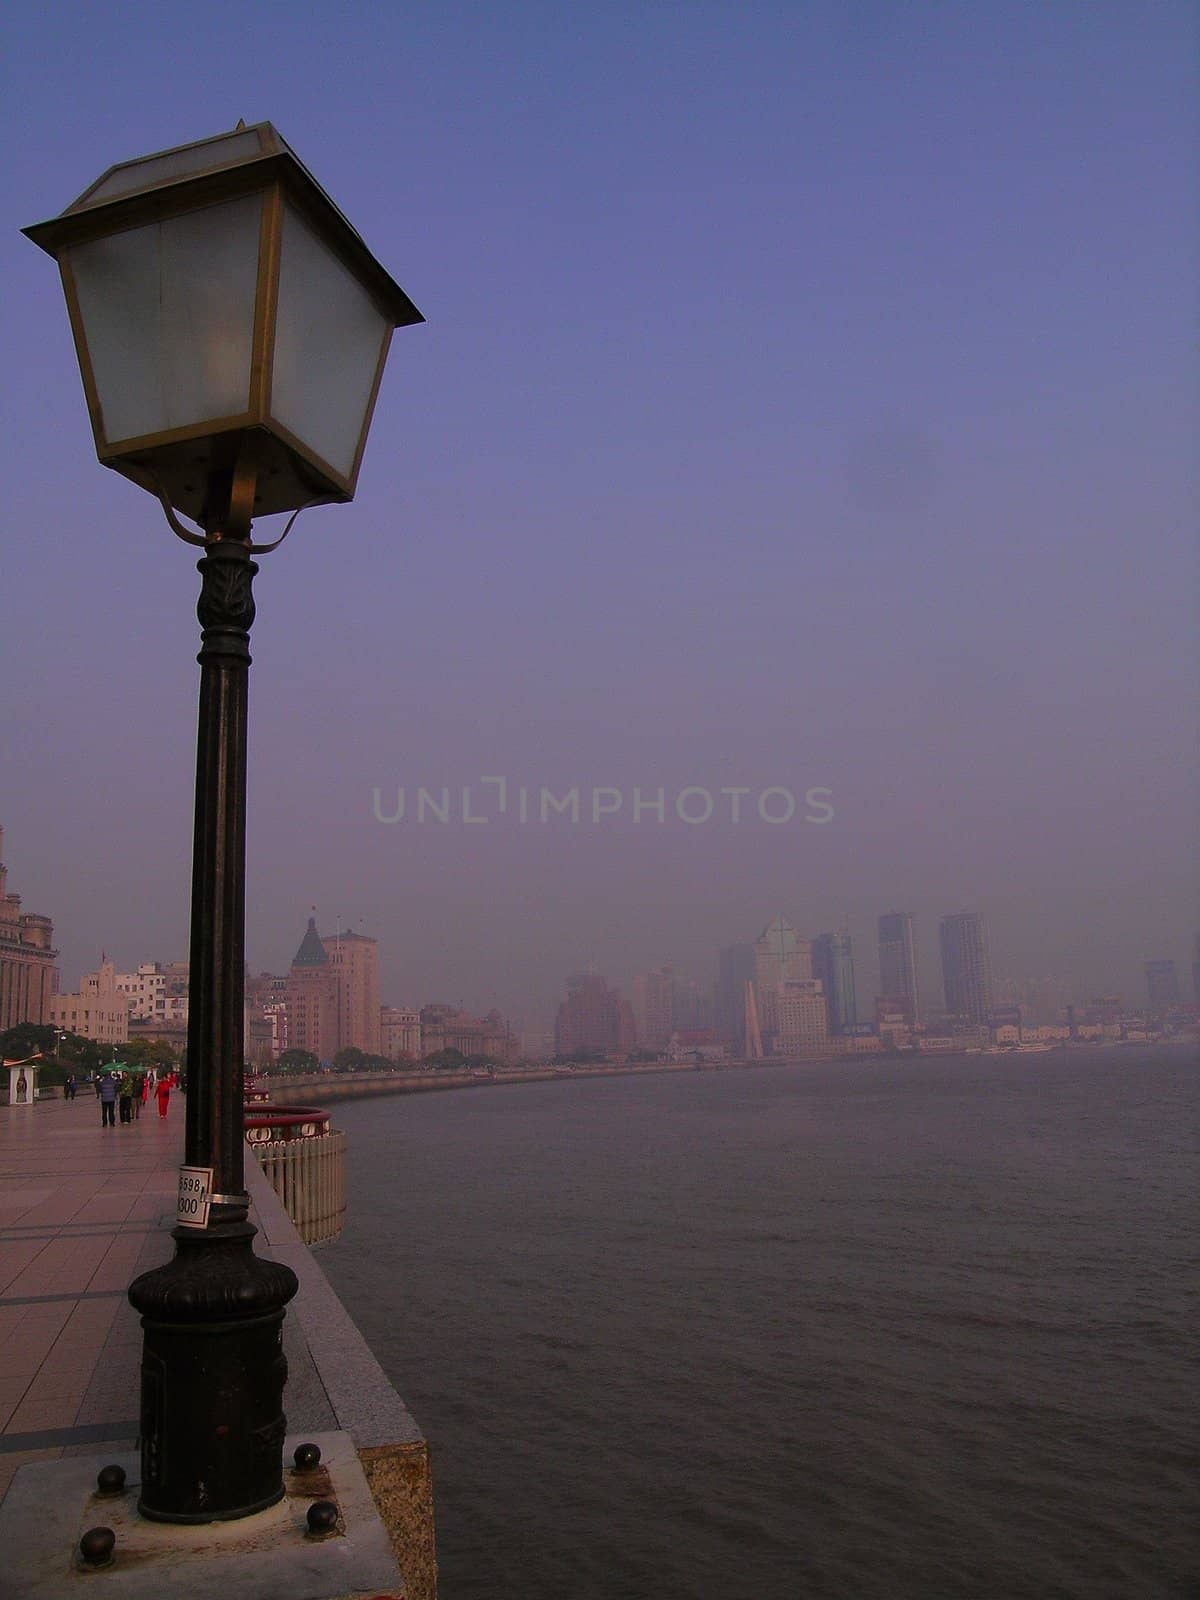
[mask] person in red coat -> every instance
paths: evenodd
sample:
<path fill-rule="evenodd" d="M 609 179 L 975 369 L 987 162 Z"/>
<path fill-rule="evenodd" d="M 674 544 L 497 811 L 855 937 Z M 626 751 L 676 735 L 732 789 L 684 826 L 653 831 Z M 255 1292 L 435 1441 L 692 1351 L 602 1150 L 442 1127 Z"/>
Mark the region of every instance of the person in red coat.
<path fill-rule="evenodd" d="M 167 1075 L 158 1081 L 155 1091 L 158 1105 L 159 1117 L 163 1119 L 167 1118 L 171 1086 L 170 1079 Z"/>

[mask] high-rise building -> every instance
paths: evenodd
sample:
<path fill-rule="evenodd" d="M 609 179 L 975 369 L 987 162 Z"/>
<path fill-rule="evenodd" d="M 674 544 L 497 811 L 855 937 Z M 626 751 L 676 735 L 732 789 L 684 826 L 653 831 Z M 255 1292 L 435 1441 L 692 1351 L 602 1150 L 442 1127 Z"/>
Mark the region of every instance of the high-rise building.
<path fill-rule="evenodd" d="M 1148 1009 L 1153 1013 L 1161 1013 L 1180 1005 L 1180 990 L 1176 966 L 1173 960 L 1146 961 L 1144 967 L 1147 990 Z"/>
<path fill-rule="evenodd" d="M 380 1055 L 380 1005 L 378 989 L 378 947 L 375 939 L 349 930 L 321 938 L 331 969 L 337 981 L 339 999 L 338 1022 L 338 1049 L 356 1048 L 374 1056 Z"/>
<path fill-rule="evenodd" d="M 792 924 L 783 915 L 777 915 L 763 930 L 754 946 L 755 981 L 760 990 L 774 989 L 786 979 L 812 978 L 811 942 L 801 938 Z"/>
<path fill-rule="evenodd" d="M 3 862 L 3 830 L 0 826 L 0 1032 L 23 1022 L 43 1024 L 49 1020 L 49 1006 L 57 986 L 55 963 L 57 951 L 52 948 L 53 928 L 50 919 L 37 914 L 20 912 L 21 896 L 7 891 L 7 869 Z"/>
<path fill-rule="evenodd" d="M 742 943 L 720 949 L 716 993 L 716 1026 L 723 1041 L 739 1056 L 747 1052 L 746 1016 L 747 984 L 753 981 L 755 974 L 754 945 Z"/>
<path fill-rule="evenodd" d="M 585 1050 L 608 1055 L 624 1054 L 633 1048 L 636 1034 L 631 1006 L 614 990 L 610 990 L 603 976 L 593 973 L 577 973 L 568 978 L 566 999 L 559 1007 L 556 1021 L 555 1038 L 556 1052 L 564 1056 Z"/>
<path fill-rule="evenodd" d="M 754 946 L 754 977 L 759 1023 L 764 1036 L 772 1038 L 778 1029 L 777 997 L 780 986 L 785 980 L 805 980 L 813 977 L 810 941 L 801 938 L 792 924 L 781 915 L 777 915 L 764 929 Z"/>
<path fill-rule="evenodd" d="M 812 944 L 812 961 L 814 977 L 820 980 L 823 986 L 828 1018 L 828 1029 L 831 1034 L 842 1035 L 857 1024 L 857 1007 L 851 939 L 848 934 L 823 933 Z"/>
<path fill-rule="evenodd" d="M 676 972 L 673 989 L 673 1023 L 675 1031 L 699 1031 L 710 1030 L 714 1027 L 715 1015 L 715 986 Z"/>
<path fill-rule="evenodd" d="M 992 1008 L 992 992 L 990 955 L 984 918 L 978 913 L 962 912 L 942 917 L 939 928 L 945 1007 L 949 1015 L 966 1018 L 979 1025 L 985 1024 Z"/>
<path fill-rule="evenodd" d="M 890 912 L 880 916 L 878 923 L 878 940 L 881 996 L 894 1003 L 903 1005 L 910 1026 L 920 1025 L 920 1010 L 914 923 L 912 913 Z"/>
<path fill-rule="evenodd" d="M 663 1050 L 668 1045 L 675 1028 L 675 974 L 672 966 L 665 966 L 634 976 L 631 987 L 631 1001 L 638 1046 L 650 1050 Z"/>
<path fill-rule="evenodd" d="M 828 1037 L 827 1008 L 821 980 L 812 978 L 787 978 L 782 981 L 775 992 L 776 1024 L 771 1043 L 772 1053 L 779 1055 L 801 1055 L 818 1053 L 826 1047 Z"/>

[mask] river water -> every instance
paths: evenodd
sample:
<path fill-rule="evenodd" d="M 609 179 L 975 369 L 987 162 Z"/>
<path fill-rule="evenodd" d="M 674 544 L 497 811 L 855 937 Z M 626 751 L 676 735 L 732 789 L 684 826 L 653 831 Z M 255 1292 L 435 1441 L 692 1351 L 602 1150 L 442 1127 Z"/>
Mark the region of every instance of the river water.
<path fill-rule="evenodd" d="M 319 1259 L 431 1442 L 434 1464 L 442 1600 L 1024 1600 L 1125 1600 L 1199 1595 L 1197 1372 L 1199 1367 L 1197 1068 L 1188 1052 L 1125 1049 L 1040 1056 L 750 1069 L 546 1083 L 354 1102 L 336 1110 L 350 1140 L 348 1229 Z"/>

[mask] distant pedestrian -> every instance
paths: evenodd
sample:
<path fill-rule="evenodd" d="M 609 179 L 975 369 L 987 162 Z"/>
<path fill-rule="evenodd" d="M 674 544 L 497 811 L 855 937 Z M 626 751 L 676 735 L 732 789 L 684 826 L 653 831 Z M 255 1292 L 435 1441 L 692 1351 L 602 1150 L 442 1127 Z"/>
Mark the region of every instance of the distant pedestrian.
<path fill-rule="evenodd" d="M 169 1077 L 164 1077 L 157 1083 L 156 1094 L 160 1119 L 165 1119 L 168 1114 L 168 1105 L 170 1096 L 171 1086 Z"/>
<path fill-rule="evenodd" d="M 144 1081 L 144 1074 L 133 1074 L 131 1087 L 132 1091 L 131 1105 L 133 1120 L 139 1120 L 144 1097 L 143 1089 Z"/>
<path fill-rule="evenodd" d="M 98 1085 L 98 1093 L 102 1110 L 102 1127 L 115 1127 L 115 1111 L 118 1094 L 118 1083 L 115 1075 L 110 1072 L 104 1074 Z"/>
<path fill-rule="evenodd" d="M 132 1106 L 133 1086 L 132 1077 L 128 1070 L 122 1070 L 119 1079 L 118 1099 L 119 1109 L 119 1119 L 122 1124 L 132 1123 Z"/>
<path fill-rule="evenodd" d="M 99 1100 L 101 1096 L 101 1090 L 102 1076 L 98 1070 L 93 1073 L 93 1083 L 97 1099 Z"/>

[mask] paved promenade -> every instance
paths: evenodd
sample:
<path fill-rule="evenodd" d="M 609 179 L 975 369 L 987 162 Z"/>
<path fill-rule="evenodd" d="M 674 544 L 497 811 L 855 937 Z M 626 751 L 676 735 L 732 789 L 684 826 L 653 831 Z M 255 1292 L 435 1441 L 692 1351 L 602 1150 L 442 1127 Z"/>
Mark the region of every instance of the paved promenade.
<path fill-rule="evenodd" d="M 135 1274 L 170 1258 L 178 1164 L 182 1161 L 184 1101 L 174 1092 L 165 1122 L 151 1104 L 133 1124 L 102 1129 L 99 1103 L 90 1087 L 71 1103 L 58 1096 L 28 1107 L 0 1105 L 0 1499 L 23 1462 L 100 1452 L 108 1445 L 132 1450 L 138 1426 L 141 1329 L 125 1294 Z"/>

